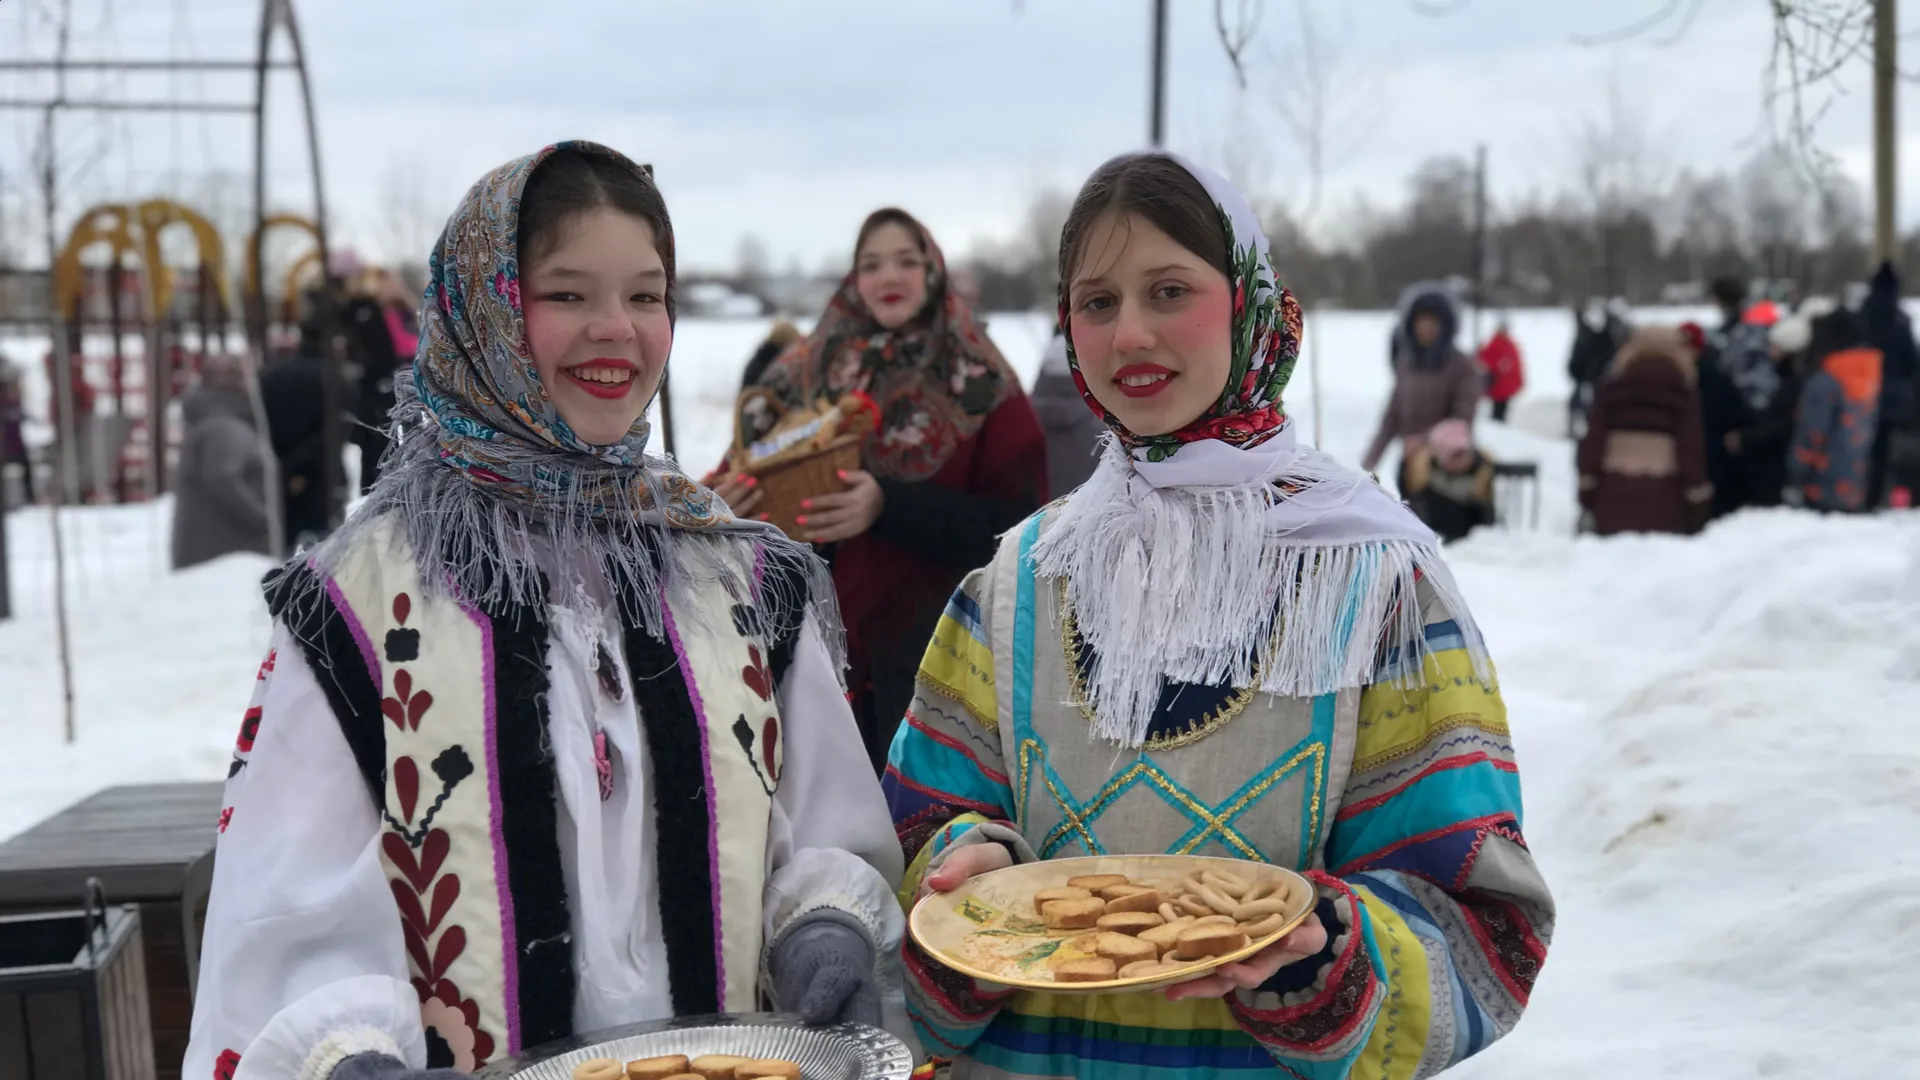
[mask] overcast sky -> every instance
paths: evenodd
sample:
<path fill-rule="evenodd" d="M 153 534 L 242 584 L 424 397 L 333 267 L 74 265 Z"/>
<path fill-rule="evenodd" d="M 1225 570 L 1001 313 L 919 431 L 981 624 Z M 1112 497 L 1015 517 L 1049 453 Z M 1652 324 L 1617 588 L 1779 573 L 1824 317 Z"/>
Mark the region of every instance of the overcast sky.
<path fill-rule="evenodd" d="M 340 238 L 370 254 L 393 254 L 409 217 L 442 220 L 466 186 L 489 167 L 559 137 L 597 138 L 654 165 L 672 211 L 684 263 L 730 266 L 742 235 L 759 235 L 781 265 L 795 258 L 810 268 L 846 257 L 857 222 L 873 207 L 895 202 L 923 217 L 950 252 L 1013 235 L 1037 190 L 1072 190 L 1095 164 L 1147 139 L 1149 0 L 572 0 L 307 0 L 297 3 L 318 105 L 327 194 Z M 1264 0 L 1260 34 L 1247 51 L 1251 88 L 1239 92 L 1213 31 L 1211 2 L 1172 0 L 1168 143 L 1219 166 L 1235 165 L 1273 198 L 1305 199 L 1306 167 L 1272 105 L 1301 3 L 1311 5 L 1334 54 L 1328 96 L 1338 131 L 1323 204 L 1331 221 L 1357 196 L 1391 204 L 1421 158 L 1487 145 L 1495 194 L 1512 197 L 1564 185 L 1573 171 L 1572 129 L 1601 110 L 1611 84 L 1661 139 L 1667 169 L 1732 167 L 1751 152 L 1762 127 L 1761 73 L 1771 43 L 1768 0 L 1708 0 L 1680 43 L 1662 48 L 1663 29 L 1607 48 L 1576 44 L 1575 35 L 1610 32 L 1664 6 L 1660 0 L 1426 0 L 1458 9 L 1436 18 L 1407 0 Z M 87 168 L 73 203 L 190 185 L 207 167 L 245 168 L 249 124 L 237 118 L 187 119 L 122 114 L 108 125 L 78 117 L 68 125 L 69 163 Z M 76 0 L 75 56 L 248 56 L 259 4 L 253 0 Z M 275 78 L 271 180 L 278 204 L 306 206 L 304 139 L 290 76 Z M 244 98 L 247 76 L 72 78 L 72 96 Z M 1862 70 L 1823 120 L 1820 142 L 1865 181 L 1871 108 Z M 0 57 L 50 53 L 49 0 L 0 1 Z M 1920 220 L 1920 100 L 1902 87 L 1903 222 Z M 0 112 L 0 179 L 17 192 L 38 125 L 37 115 Z M 0 97 L 44 97 L 48 80 L 0 73 Z"/>

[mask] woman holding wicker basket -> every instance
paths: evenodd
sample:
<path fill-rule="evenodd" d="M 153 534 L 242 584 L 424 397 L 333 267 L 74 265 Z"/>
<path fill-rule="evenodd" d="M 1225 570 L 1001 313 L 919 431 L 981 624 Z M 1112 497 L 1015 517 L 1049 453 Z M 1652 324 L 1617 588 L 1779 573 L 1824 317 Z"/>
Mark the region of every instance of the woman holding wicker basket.
<path fill-rule="evenodd" d="M 708 481 L 739 515 L 766 514 L 798 538 L 827 547 L 847 631 L 855 711 L 876 770 L 883 768 L 889 746 L 911 697 L 917 665 L 950 594 L 965 574 L 991 560 L 1000 533 L 1022 520 L 1047 498 L 1044 435 L 1016 375 L 980 329 L 968 304 L 950 285 L 943 256 L 925 227 L 902 210 L 887 208 L 870 214 L 858 232 L 854 265 L 811 334 L 772 363 L 740 399 L 735 453 Z M 796 462 L 794 436 L 841 431 L 837 439 L 815 439 L 811 462 Z"/>

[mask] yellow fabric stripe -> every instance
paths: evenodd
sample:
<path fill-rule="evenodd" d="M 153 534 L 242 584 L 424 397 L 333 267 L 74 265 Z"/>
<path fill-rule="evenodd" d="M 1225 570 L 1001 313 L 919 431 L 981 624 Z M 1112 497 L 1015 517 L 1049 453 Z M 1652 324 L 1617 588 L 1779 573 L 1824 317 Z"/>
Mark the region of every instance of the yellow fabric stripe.
<path fill-rule="evenodd" d="M 1238 1026 L 1223 999 L 1187 999 L 1170 1003 L 1158 991 L 1101 995 L 1072 995 L 1022 991 L 1011 1000 L 1008 1007 L 1024 1016 L 1050 1018 L 1073 1018 L 1088 1022 L 1164 1030 L 1236 1030 Z"/>
<path fill-rule="evenodd" d="M 960 704 L 970 716 L 990 730 L 997 728 L 997 696 L 995 690 L 993 656 L 989 645 L 975 637 L 961 624 L 949 616 L 943 615 L 938 622 L 921 664 L 920 677 Z"/>
<path fill-rule="evenodd" d="M 1469 726 L 1504 739 L 1510 737 L 1504 704 L 1494 682 L 1483 681 L 1476 675 L 1470 653 L 1456 648 L 1426 657 L 1423 688 L 1409 690 L 1393 683 L 1377 683 L 1366 688 L 1361 696 L 1353 770 L 1355 775 L 1415 752 L 1429 739 Z"/>
<path fill-rule="evenodd" d="M 1370 894 L 1362 884 L 1353 887 L 1366 911 L 1373 940 L 1381 956 L 1385 971 L 1385 1000 L 1367 1042 L 1349 1075 L 1359 1080 L 1412 1080 L 1423 1055 L 1430 1030 L 1432 1001 L 1428 955 L 1419 938 L 1395 909 Z"/>
<path fill-rule="evenodd" d="M 937 842 L 940 836 L 949 835 L 970 825 L 982 823 L 989 821 L 985 816 L 975 812 L 966 812 L 955 817 L 931 838 L 914 857 L 904 873 L 901 887 L 897 895 L 903 910 L 910 912 L 923 877 L 932 858 L 943 846 Z"/>

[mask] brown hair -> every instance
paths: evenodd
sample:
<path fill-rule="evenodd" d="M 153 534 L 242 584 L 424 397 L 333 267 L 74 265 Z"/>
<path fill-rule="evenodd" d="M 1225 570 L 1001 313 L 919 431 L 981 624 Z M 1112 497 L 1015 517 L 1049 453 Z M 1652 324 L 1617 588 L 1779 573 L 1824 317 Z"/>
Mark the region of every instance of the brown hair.
<path fill-rule="evenodd" d="M 913 236 L 922 253 L 926 253 L 927 245 L 926 241 L 927 233 L 923 225 L 904 210 L 893 207 L 886 207 L 873 211 L 865 220 L 858 231 L 854 253 L 854 259 L 857 264 L 861 252 L 873 233 L 886 225 L 895 224 L 902 226 Z"/>
<path fill-rule="evenodd" d="M 637 172 L 616 159 L 600 154 L 568 149 L 555 152 L 538 165 L 521 195 L 518 229 L 519 260 L 523 267 L 552 251 L 560 242 L 564 227 L 576 216 L 599 208 L 609 208 L 649 224 L 667 276 L 669 312 L 672 308 L 675 276 L 674 238 L 666 205 L 646 166 Z"/>
<path fill-rule="evenodd" d="M 1149 154 L 1112 160 L 1091 175 L 1073 203 L 1061 233 L 1059 267 L 1062 300 L 1083 255 L 1093 225 L 1107 214 L 1137 214 L 1228 277 L 1232 276 L 1229 232 L 1217 205 L 1198 180 L 1180 164 L 1164 154 Z"/>

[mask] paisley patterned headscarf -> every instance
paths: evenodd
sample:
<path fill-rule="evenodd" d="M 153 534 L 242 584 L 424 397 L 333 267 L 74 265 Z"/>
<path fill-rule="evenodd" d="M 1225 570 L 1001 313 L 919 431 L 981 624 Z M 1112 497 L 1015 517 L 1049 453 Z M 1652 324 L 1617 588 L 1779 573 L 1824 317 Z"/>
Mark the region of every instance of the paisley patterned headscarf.
<path fill-rule="evenodd" d="M 880 410 L 880 425 L 863 450 L 866 467 L 878 476 L 917 481 L 933 476 L 965 441 L 979 432 L 989 414 L 1009 397 L 1023 393 L 1017 377 L 981 329 L 967 301 L 951 286 L 942 252 L 924 226 L 901 210 L 884 210 L 918 234 L 926 259 L 926 301 L 920 313 L 902 327 L 888 331 L 876 321 L 857 289 L 857 269 L 850 270 L 809 337 L 771 363 L 759 380 L 789 409 L 808 407 L 818 395 L 836 401 L 846 392 L 861 391 L 874 399 Z M 743 419 L 750 439 L 764 435 L 777 418 L 752 412 Z"/>
<path fill-rule="evenodd" d="M 672 536 L 694 532 L 742 540 L 759 548 L 757 557 L 787 560 L 824 583 L 817 559 L 769 525 L 735 519 L 723 502 L 667 459 L 646 454 L 651 428 L 644 414 L 618 443 L 588 444 L 566 423 L 543 386 L 528 345 L 520 287 L 520 204 L 530 178 L 553 154 L 565 152 L 608 158 L 651 187 L 652 171 L 597 143 L 574 141 L 554 144 L 494 169 L 471 187 L 449 220 L 429 261 L 430 282 L 423 297 L 419 342 L 409 376 L 396 381 L 395 432 L 376 485 L 350 521 L 311 554 L 321 567 L 339 558 L 369 523 L 391 512 L 404 519 L 423 582 L 447 582 L 463 599 L 488 607 L 503 601 L 528 603 L 544 596 L 543 578 L 598 564 L 634 620 L 656 630 L 661 575 L 676 571 Z M 663 217 L 659 244 L 671 245 L 670 225 Z M 666 285 L 671 318 L 674 282 Z"/>
<path fill-rule="evenodd" d="M 1071 348 L 1071 312 L 1062 297 L 1061 317 L 1077 386 L 1114 435 L 1093 477 L 1047 513 L 1047 526 L 1029 553 L 1039 577 L 1066 581 L 1066 600 L 1093 655 L 1084 681 L 1093 734 L 1133 747 L 1142 745 L 1167 681 L 1248 688 L 1289 696 L 1317 696 L 1389 678 L 1418 681 L 1427 652 L 1421 606 L 1410 601 L 1422 584 L 1458 621 L 1470 652 L 1484 665 L 1484 648 L 1429 529 L 1369 477 L 1300 441 L 1281 401 L 1304 338 L 1301 308 L 1273 271 L 1269 243 L 1248 201 L 1224 179 L 1176 155 L 1162 155 L 1190 173 L 1217 208 L 1229 240 L 1228 276 L 1232 285 L 1231 362 L 1220 396 L 1206 412 L 1176 432 L 1150 437 L 1131 432 L 1092 395 Z M 1391 674 L 1382 667 L 1388 654 L 1400 660 Z"/>

